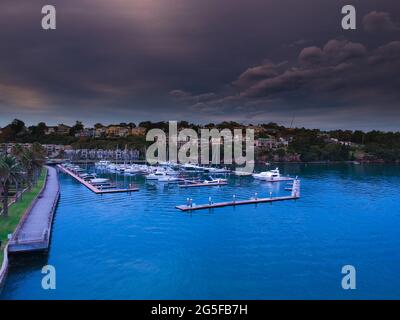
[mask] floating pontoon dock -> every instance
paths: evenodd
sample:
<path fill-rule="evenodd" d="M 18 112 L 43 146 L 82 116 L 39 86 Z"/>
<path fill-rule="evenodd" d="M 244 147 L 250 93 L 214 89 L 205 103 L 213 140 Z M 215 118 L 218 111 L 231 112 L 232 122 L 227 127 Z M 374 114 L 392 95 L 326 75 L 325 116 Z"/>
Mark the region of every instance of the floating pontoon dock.
<path fill-rule="evenodd" d="M 275 197 L 263 198 L 256 198 L 245 200 L 235 200 L 226 202 L 212 203 L 211 201 L 207 204 L 196 205 L 192 205 L 192 201 L 190 198 L 187 205 L 176 206 L 176 208 L 182 211 L 191 211 L 208 209 L 225 207 L 230 206 L 235 206 L 252 204 L 265 203 L 269 203 L 281 201 L 292 200 L 296 200 L 300 198 L 300 180 L 294 180 L 293 185 L 292 191 L 290 196 Z"/>
<path fill-rule="evenodd" d="M 139 189 L 135 187 L 126 188 L 116 188 L 104 189 L 98 188 L 98 187 L 91 184 L 80 177 L 70 170 L 61 165 L 57 165 L 58 168 L 63 172 L 71 176 L 88 188 L 88 189 L 97 194 L 121 193 L 128 192 L 134 192 L 139 191 Z"/>
<path fill-rule="evenodd" d="M 218 182 L 205 182 L 189 180 L 184 180 L 184 183 L 178 185 L 182 188 L 199 187 L 204 187 L 221 186 L 226 185 L 229 183 L 220 181 Z"/>

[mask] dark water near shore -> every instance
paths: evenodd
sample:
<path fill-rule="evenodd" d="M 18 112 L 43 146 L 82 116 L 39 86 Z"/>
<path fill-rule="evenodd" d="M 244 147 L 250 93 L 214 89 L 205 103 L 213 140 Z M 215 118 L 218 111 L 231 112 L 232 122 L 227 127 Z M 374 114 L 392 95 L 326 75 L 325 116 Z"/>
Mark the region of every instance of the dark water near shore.
<path fill-rule="evenodd" d="M 173 207 L 185 203 L 188 196 L 196 203 L 207 203 L 209 195 L 216 201 L 230 200 L 235 193 L 238 199 L 252 197 L 256 191 L 260 196 L 289 194 L 284 189 L 286 183 L 272 184 L 255 181 L 251 178 L 230 178 L 229 186 L 223 187 L 186 189 L 159 184 L 156 189 L 147 188 L 142 177 L 117 177 L 120 183 L 137 183 L 141 191 L 130 194 L 96 195 L 68 176 L 60 174 L 61 197 L 55 218 L 51 248 L 48 256 L 34 256 L 14 260 L 1 299 L 193 299 L 202 298 L 215 299 L 243 299 L 298 298 L 303 299 L 400 298 L 400 165 L 305 165 L 281 165 L 283 174 L 298 175 L 302 181 L 302 198 L 298 201 L 224 208 L 184 214 Z M 52 264 L 57 270 L 57 290 L 49 291 L 41 289 L 41 267 L 46 264 Z M 341 267 L 347 264 L 354 265 L 357 271 L 357 290 L 346 291 L 341 288 Z"/>

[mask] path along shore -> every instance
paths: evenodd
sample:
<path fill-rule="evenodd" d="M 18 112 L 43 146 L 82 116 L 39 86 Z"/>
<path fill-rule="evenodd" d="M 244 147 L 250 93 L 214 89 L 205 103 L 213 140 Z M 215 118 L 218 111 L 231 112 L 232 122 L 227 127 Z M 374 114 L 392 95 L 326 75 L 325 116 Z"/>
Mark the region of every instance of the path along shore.
<path fill-rule="evenodd" d="M 8 253 L 45 251 L 49 250 L 52 226 L 55 211 L 60 195 L 60 189 L 57 171 L 54 167 L 46 166 L 47 170 L 47 174 L 45 183 L 39 193 L 25 212 L 15 230 L 9 242 L 4 250 L 4 256 L 3 263 L 0 269 L 0 288 L 5 280 L 8 268 L 9 259 Z"/>

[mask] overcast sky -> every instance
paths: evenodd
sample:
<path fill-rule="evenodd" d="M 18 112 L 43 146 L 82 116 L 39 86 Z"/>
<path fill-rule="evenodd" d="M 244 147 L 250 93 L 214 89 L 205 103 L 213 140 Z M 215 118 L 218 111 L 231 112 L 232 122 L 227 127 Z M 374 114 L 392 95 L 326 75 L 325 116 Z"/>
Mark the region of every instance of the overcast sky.
<path fill-rule="evenodd" d="M 400 0 L 278 0 L 45 0 L 0 0 L 0 127 L 19 117 L 28 124 L 45 121 L 49 124 L 66 123 L 82 120 L 85 124 L 171 120 L 186 120 L 200 123 L 233 120 L 246 123 L 256 123 L 274 121 L 288 126 L 294 118 L 294 125 L 327 129 L 335 128 L 400 130 Z M 341 27 L 341 7 L 346 4 L 354 4 L 357 10 L 357 31 L 344 31 Z M 57 8 L 57 30 L 47 31 L 41 29 L 41 7 L 51 3 Z"/>

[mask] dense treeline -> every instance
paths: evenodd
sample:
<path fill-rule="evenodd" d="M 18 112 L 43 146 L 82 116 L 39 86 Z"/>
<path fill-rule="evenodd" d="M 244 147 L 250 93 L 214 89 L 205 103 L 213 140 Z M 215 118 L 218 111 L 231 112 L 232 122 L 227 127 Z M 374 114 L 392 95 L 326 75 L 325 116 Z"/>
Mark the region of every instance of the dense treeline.
<path fill-rule="evenodd" d="M 214 124 L 199 125 L 180 120 L 178 124 L 178 129 L 189 128 L 196 130 L 203 128 L 233 129 L 251 127 L 255 129 L 257 138 L 286 139 L 289 143 L 288 147 L 280 147 L 273 150 L 264 151 L 267 157 L 284 161 L 291 161 L 297 154 L 302 161 L 347 161 L 351 160 L 370 161 L 400 161 L 400 132 L 385 132 L 376 130 L 365 132 L 358 130 L 342 130 L 324 131 L 316 129 L 296 128 L 289 128 L 273 123 L 254 125 L 244 125 L 233 121 Z M 10 124 L 3 128 L 0 137 L 0 143 L 8 142 L 27 143 L 38 142 L 42 144 L 54 144 L 71 145 L 75 148 L 82 149 L 111 149 L 128 147 L 143 150 L 147 144 L 144 136 L 110 137 L 93 138 L 85 137 L 78 137 L 74 135 L 84 129 L 84 125 L 78 121 L 72 126 L 67 134 L 61 135 L 56 133 L 46 134 L 47 125 L 42 122 L 35 126 L 26 127 L 23 121 L 16 119 Z M 148 130 L 156 128 L 168 131 L 169 122 L 158 122 L 144 121 L 137 125 Z M 122 123 L 118 126 L 137 127 L 134 123 Z M 94 126 L 101 127 L 101 123 Z"/>
<path fill-rule="evenodd" d="M 295 129 L 291 130 L 291 135 L 293 139 L 289 146 L 289 151 L 299 153 L 303 161 L 323 161 L 327 160 L 336 161 L 346 161 L 351 160 L 372 161 L 380 160 L 387 161 L 400 161 L 400 132 L 385 132 L 374 130 L 369 132 L 345 130 L 326 131 L 303 129 Z M 332 139 L 336 139 L 337 143 L 333 143 Z"/>
<path fill-rule="evenodd" d="M 351 151 L 351 147 L 337 143 L 327 143 L 323 136 L 321 136 L 317 130 L 304 130 L 293 136 L 293 140 L 289 145 L 288 151 L 294 153 L 300 154 L 303 161 L 344 161 L 355 160 Z"/>
<path fill-rule="evenodd" d="M 9 199 L 12 190 L 14 192 L 16 202 L 22 194 L 21 192 L 24 187 L 30 188 L 37 183 L 40 173 L 42 167 L 45 162 L 46 156 L 46 151 L 39 143 L 35 143 L 29 148 L 25 148 L 18 144 L 13 147 L 10 153 L 0 153 L 0 194 L 1 202 L 0 211 L 3 216 L 8 216 L 8 207 Z"/>

